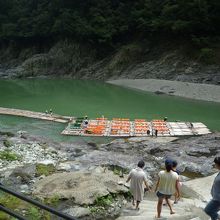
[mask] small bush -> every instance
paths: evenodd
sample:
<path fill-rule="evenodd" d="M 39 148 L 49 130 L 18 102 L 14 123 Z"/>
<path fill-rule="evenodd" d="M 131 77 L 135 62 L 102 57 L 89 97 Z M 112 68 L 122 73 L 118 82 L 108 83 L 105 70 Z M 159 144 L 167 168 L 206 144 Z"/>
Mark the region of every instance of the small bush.
<path fill-rule="evenodd" d="M 0 131 L 0 135 L 4 136 L 13 137 L 15 136 L 13 133 L 5 131 Z"/>
<path fill-rule="evenodd" d="M 54 197 L 44 199 L 44 203 L 48 205 L 57 206 L 60 200 L 59 196 L 57 195 L 53 196 Z"/>
<path fill-rule="evenodd" d="M 1 194 L 0 199 L 0 204 L 4 205 L 4 206 L 13 210 L 18 209 L 21 205 L 21 200 L 20 200 L 17 198 L 13 196 L 9 195 Z M 3 220 L 11 220 L 12 218 L 10 216 L 3 212 L 0 212 L 0 219 Z"/>
<path fill-rule="evenodd" d="M 210 46 L 212 39 L 209 37 L 204 37 L 192 36 L 192 42 L 194 46 L 195 44 L 195 46 L 200 48 L 205 46 L 207 46 L 205 47 Z"/>
<path fill-rule="evenodd" d="M 110 193 L 109 195 L 101 197 L 96 198 L 94 205 L 97 206 L 103 207 L 107 207 L 111 205 L 114 201 L 114 199 L 112 195 Z"/>
<path fill-rule="evenodd" d="M 119 176 L 122 177 L 123 177 L 124 174 L 128 174 L 129 172 L 129 170 L 125 168 L 121 167 L 117 165 L 108 165 L 108 169 L 112 171 L 113 171 L 114 174 Z"/>
<path fill-rule="evenodd" d="M 13 144 L 13 143 L 6 139 L 6 140 L 3 141 L 4 146 L 8 148 L 14 145 Z"/>
<path fill-rule="evenodd" d="M 45 211 L 41 210 L 36 207 L 17 198 L 11 195 L 8 195 L 4 193 L 1 193 L 0 196 L 0 204 L 10 209 L 16 211 L 14 212 L 20 213 L 22 212 L 25 218 L 27 218 L 30 220 L 51 220 L 54 218 L 51 218 L 49 213 Z M 0 219 L 3 220 L 15 220 L 15 218 L 13 218 L 3 212 L 0 212 Z"/>
<path fill-rule="evenodd" d="M 141 57 L 142 51 L 142 47 L 138 44 L 133 43 L 135 44 L 130 44 L 122 47 L 116 54 L 112 59 L 110 63 L 109 64 L 108 68 L 109 72 L 121 69 L 125 67 L 131 63 L 136 61 L 140 59 Z"/>
<path fill-rule="evenodd" d="M 20 160 L 20 156 L 15 153 L 12 153 L 14 152 L 7 150 L 3 150 L 5 151 L 1 151 L 0 154 L 0 159 L 10 161 Z"/>
<path fill-rule="evenodd" d="M 96 207 L 89 207 L 90 212 L 96 214 L 98 213 L 102 213 L 105 209 L 104 208 Z"/>
<path fill-rule="evenodd" d="M 41 220 L 42 218 L 42 216 L 39 209 L 35 207 L 30 207 L 27 214 L 28 218 L 28 219 L 33 220 Z"/>
<path fill-rule="evenodd" d="M 4 205 L 4 206 L 9 208 L 12 209 L 16 209 L 20 207 L 21 205 L 21 200 L 15 197 L 10 195 L 4 195 L 6 194 L 0 196 L 0 204 Z"/>
<path fill-rule="evenodd" d="M 128 192 L 123 192 L 123 195 L 125 199 L 130 200 L 132 199 L 132 195 L 130 191 L 126 191 Z"/>
<path fill-rule="evenodd" d="M 94 214 L 105 214 L 107 209 L 113 204 L 116 198 L 116 195 L 114 194 L 109 194 L 109 195 L 96 198 L 96 199 L 93 205 L 89 206 L 90 212 Z"/>
<path fill-rule="evenodd" d="M 43 175 L 47 176 L 50 175 L 56 171 L 56 170 L 53 164 L 43 165 L 45 164 L 37 164 L 36 167 L 36 176 L 40 176 Z"/>
<path fill-rule="evenodd" d="M 200 48 L 200 53 L 199 60 L 207 64 L 209 64 L 214 63 L 215 59 L 214 61 L 215 55 L 214 50 L 210 48 L 202 48 L 201 50 Z"/>

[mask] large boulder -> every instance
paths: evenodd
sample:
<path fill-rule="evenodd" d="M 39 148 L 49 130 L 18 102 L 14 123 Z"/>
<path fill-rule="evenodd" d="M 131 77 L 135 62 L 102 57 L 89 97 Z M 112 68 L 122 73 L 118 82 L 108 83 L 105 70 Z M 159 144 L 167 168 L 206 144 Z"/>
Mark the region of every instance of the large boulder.
<path fill-rule="evenodd" d="M 10 180 L 11 179 L 15 178 L 16 180 L 20 179 L 21 181 L 21 183 L 29 183 L 31 179 L 33 179 L 35 175 L 36 171 L 36 165 L 32 164 L 28 164 L 22 167 L 19 167 L 13 170 L 10 176 Z"/>
<path fill-rule="evenodd" d="M 211 198 L 211 188 L 215 178 L 217 174 L 216 173 L 210 176 L 199 178 L 192 180 L 184 182 L 183 187 L 182 185 L 182 190 L 185 196 L 186 195 L 188 197 L 197 199 L 201 199 L 201 200 L 206 202 L 210 200 Z"/>
<path fill-rule="evenodd" d="M 93 171 L 81 172 L 75 172 L 54 174 L 43 179 L 35 183 L 35 188 L 33 194 L 39 197 L 44 198 L 51 198 L 57 195 L 61 199 L 74 199 L 74 203 L 80 205 L 84 205 L 93 204 L 97 198 L 105 196 L 111 193 L 115 194 L 120 193 L 125 193 L 129 190 L 125 186 L 117 184 L 123 180 L 118 176 L 113 174 L 113 172 L 109 171 L 103 169 L 103 173 Z"/>

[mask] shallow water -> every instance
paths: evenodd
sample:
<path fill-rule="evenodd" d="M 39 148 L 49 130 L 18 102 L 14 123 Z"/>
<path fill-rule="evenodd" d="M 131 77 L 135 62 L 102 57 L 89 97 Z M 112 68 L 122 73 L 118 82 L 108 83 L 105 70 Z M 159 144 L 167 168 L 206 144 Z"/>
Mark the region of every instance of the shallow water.
<path fill-rule="evenodd" d="M 183 98 L 164 95 L 157 95 L 150 93 L 131 90 L 112 85 L 107 84 L 103 82 L 84 80 L 41 79 L 29 79 L 25 80 L 0 80 L 0 106 L 5 107 L 16 108 L 44 112 L 51 108 L 54 113 L 65 115 L 80 116 L 87 115 L 92 118 L 100 117 L 102 115 L 109 118 L 116 117 L 127 117 L 132 119 L 139 118 L 145 118 L 149 120 L 159 118 L 168 117 L 169 121 L 177 120 L 188 121 L 199 121 L 205 123 L 212 131 L 216 130 L 220 131 L 220 104 L 216 103 L 192 100 Z M 0 115 L 0 129 L 14 131 L 21 130 L 25 130 L 34 135 L 43 135 L 58 140 L 74 140 L 74 137 L 68 137 L 59 135 L 65 125 L 61 124 L 31 119 Z"/>

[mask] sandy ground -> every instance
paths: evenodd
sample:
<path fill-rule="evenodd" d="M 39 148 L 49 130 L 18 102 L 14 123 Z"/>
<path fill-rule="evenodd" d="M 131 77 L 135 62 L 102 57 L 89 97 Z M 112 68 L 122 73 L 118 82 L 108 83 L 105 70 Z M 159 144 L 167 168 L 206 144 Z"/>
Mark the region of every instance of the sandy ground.
<path fill-rule="evenodd" d="M 201 84 L 184 82 L 174 81 L 165 80 L 153 79 L 121 79 L 117 80 L 107 81 L 107 83 L 108 83 L 129 88 L 136 89 L 149 92 L 153 92 L 159 94 L 165 94 L 177 96 L 194 99 L 208 101 L 216 102 L 220 102 L 220 86 L 207 84 Z"/>

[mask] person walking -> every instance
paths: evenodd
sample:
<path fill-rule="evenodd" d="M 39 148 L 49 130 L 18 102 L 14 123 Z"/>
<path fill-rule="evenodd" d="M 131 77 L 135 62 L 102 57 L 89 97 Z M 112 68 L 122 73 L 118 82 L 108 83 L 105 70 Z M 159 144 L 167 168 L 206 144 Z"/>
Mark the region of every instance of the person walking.
<path fill-rule="evenodd" d="M 218 216 L 218 211 L 220 211 L 220 157 L 216 157 L 214 160 L 215 166 L 219 171 L 213 183 L 211 191 L 212 199 L 207 205 L 204 210 L 206 214 L 210 216 L 211 218 L 211 220 L 219 220 L 220 218 L 219 214 Z"/>
<path fill-rule="evenodd" d="M 145 173 L 143 169 L 145 165 L 144 161 L 142 160 L 138 162 L 137 167 L 137 168 L 131 170 L 131 171 L 129 174 L 126 182 L 129 183 L 127 182 L 131 181 L 130 186 L 130 190 L 132 195 L 133 201 L 132 203 L 134 207 L 136 201 L 136 210 L 139 210 L 139 205 L 142 200 L 143 200 L 144 194 L 144 183 L 148 191 L 150 188 L 147 182 L 146 174 Z"/>
<path fill-rule="evenodd" d="M 180 192 L 180 189 L 182 185 L 182 183 L 180 181 L 180 172 L 177 168 L 178 164 L 176 160 L 173 160 L 172 165 L 172 170 L 178 174 L 178 187 Z M 180 198 L 180 194 L 179 197 L 177 192 L 176 191 L 174 195 L 175 199 L 174 200 L 174 204 L 177 204 Z"/>
<path fill-rule="evenodd" d="M 175 214 L 175 212 L 173 209 L 169 199 L 170 199 L 172 195 L 176 192 L 177 192 L 177 197 L 179 197 L 180 193 L 179 194 L 178 179 L 178 174 L 172 170 L 173 166 L 173 162 L 168 160 L 166 160 L 165 165 L 166 170 L 164 171 L 160 171 L 158 175 L 159 177 L 156 186 L 155 191 L 158 198 L 157 209 L 157 214 L 156 218 L 161 218 L 161 214 L 163 202 L 164 198 L 170 209 L 170 214 Z"/>

